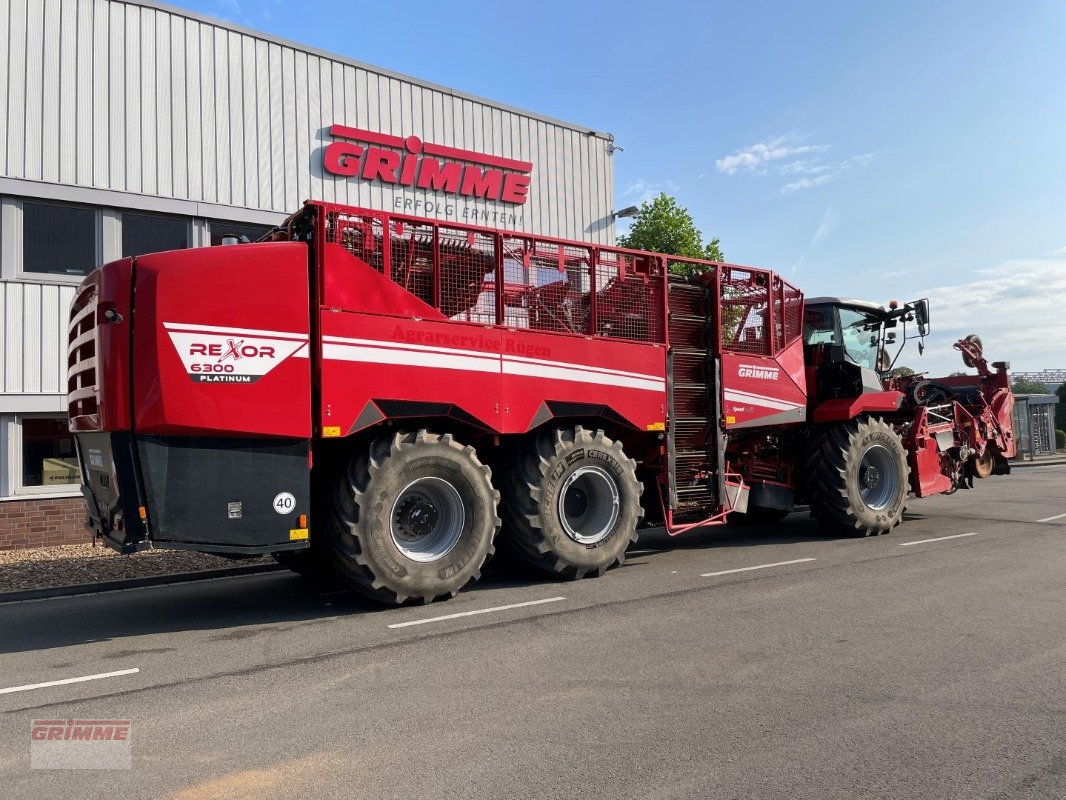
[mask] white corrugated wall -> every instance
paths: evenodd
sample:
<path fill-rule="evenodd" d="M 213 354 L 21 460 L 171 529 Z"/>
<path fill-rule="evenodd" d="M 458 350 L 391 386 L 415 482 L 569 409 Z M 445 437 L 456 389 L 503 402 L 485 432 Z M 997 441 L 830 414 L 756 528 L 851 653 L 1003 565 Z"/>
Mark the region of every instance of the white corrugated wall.
<path fill-rule="evenodd" d="M 327 175 L 320 163 L 330 124 L 337 123 L 533 162 L 529 201 L 518 209 L 500 203 L 489 210 L 519 213 L 523 222 L 512 227 L 544 234 L 603 242 L 612 242 L 613 176 L 607 138 L 305 51 L 271 40 L 159 9 L 115 0 L 1 0 L 0 5 L 0 176 L 285 213 L 311 197 L 390 210 L 396 198 L 391 187 Z"/>
<path fill-rule="evenodd" d="M 0 393 L 21 394 L 66 393 L 66 344 L 69 307 L 75 293 L 75 286 L 10 282 L 0 282 Z"/>

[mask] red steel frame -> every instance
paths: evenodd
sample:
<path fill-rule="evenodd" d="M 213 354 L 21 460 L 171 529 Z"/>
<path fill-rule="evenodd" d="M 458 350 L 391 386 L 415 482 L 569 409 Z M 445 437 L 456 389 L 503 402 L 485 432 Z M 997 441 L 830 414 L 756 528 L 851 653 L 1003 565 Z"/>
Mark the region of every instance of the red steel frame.
<path fill-rule="evenodd" d="M 356 300 L 347 297 L 335 302 L 333 273 L 343 255 L 327 246 L 336 244 L 386 277 L 411 289 L 410 268 L 417 258 L 425 260 L 430 283 L 420 286 L 421 301 L 392 311 L 399 317 L 415 317 L 422 326 L 433 321 L 454 326 L 471 324 L 534 344 L 547 336 L 558 344 L 562 360 L 618 370 L 639 361 L 649 348 L 654 349 L 657 373 L 665 377 L 669 317 L 668 270 L 675 262 L 704 271 L 715 305 L 719 307 L 724 278 L 745 286 L 740 322 L 750 327 L 736 331 L 734 342 L 724 341 L 720 323 L 711 348 L 716 356 L 726 355 L 733 372 L 723 374 L 723 386 L 752 389 L 769 398 L 781 393 L 799 410 L 807 400 L 803 380 L 801 331 L 802 293 L 771 271 L 476 226 L 326 203 L 308 203 L 301 214 L 314 213 L 315 230 L 320 304 L 325 309 L 355 311 Z M 531 277 L 525 284 L 509 280 L 507 257 L 523 255 L 522 267 L 529 273 L 533 267 L 556 270 L 573 301 L 586 304 L 572 329 L 532 324 L 516 328 L 508 310 L 546 288 Z M 525 383 L 521 394 L 534 398 L 520 411 L 513 393 L 505 391 L 503 404 L 512 411 L 511 420 L 498 422 L 477 411 L 477 400 L 491 391 L 486 381 L 465 374 L 451 384 L 447 397 L 463 405 L 487 428 L 498 433 L 521 433 L 533 426 L 532 412 L 542 399 L 590 401 L 607 395 L 600 386 L 592 394 L 547 387 L 551 382 Z M 467 250 L 492 258 L 474 264 L 477 292 L 493 292 L 491 310 L 479 323 L 456 319 L 455 309 L 470 304 L 452 302 L 443 241 L 465 241 Z M 366 389 L 352 390 L 359 380 L 353 370 L 342 376 L 327 360 L 322 360 L 322 428 L 330 437 L 356 431 L 351 419 L 373 401 Z M 611 388 L 608 405 L 637 430 L 662 431 L 666 426 L 666 384 L 654 398 L 655 413 L 633 393 Z M 723 413 L 726 427 L 757 425 L 760 417 L 779 416 L 780 407 L 761 408 L 747 401 L 742 419 Z M 722 523 L 734 506 L 729 504 L 698 523 L 674 524 L 672 509 L 663 509 L 668 529 L 674 534 L 702 525 Z M 749 361 L 772 369 L 773 379 L 741 377 L 732 365 Z M 322 316 L 320 338 L 336 339 L 338 321 L 347 317 L 333 313 Z M 378 389 L 391 382 L 388 366 L 374 365 Z M 726 483 L 738 490 L 745 485 L 742 477 L 726 465 Z M 749 333 L 754 319 L 759 353 L 739 338 Z M 617 343 L 615 352 L 592 355 L 598 343 Z M 366 317 L 352 322 L 361 331 L 373 329 L 377 322 Z M 341 394 L 351 406 L 347 412 L 338 412 Z M 300 214 L 296 214 L 289 221 L 290 237 Z M 426 399 L 423 387 L 407 389 Z M 520 252 L 507 249 L 510 243 L 520 243 Z M 627 325 L 625 318 L 636 318 L 637 326 Z M 731 400 L 725 399 L 724 410 L 734 408 Z M 382 309 L 359 309 L 380 314 Z"/>

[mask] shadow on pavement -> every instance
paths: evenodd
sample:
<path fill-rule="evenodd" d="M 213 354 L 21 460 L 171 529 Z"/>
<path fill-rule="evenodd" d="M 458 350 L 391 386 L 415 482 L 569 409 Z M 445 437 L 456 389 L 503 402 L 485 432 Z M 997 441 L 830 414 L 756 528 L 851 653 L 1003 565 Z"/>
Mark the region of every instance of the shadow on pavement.
<path fill-rule="evenodd" d="M 255 637 L 254 626 L 269 625 L 273 633 L 353 614 L 376 614 L 390 609 L 366 601 L 353 592 L 318 592 L 308 581 L 287 571 L 244 577 L 202 581 L 115 592 L 0 605 L 0 654 L 41 650 L 155 634 L 190 631 L 218 632 L 217 640 Z M 645 529 L 634 547 L 643 563 L 670 551 L 775 545 L 822 539 L 826 537 L 806 514 L 797 513 L 778 523 L 765 525 L 729 525 L 691 531 L 672 539 L 661 529 Z M 516 558 L 500 553 L 486 567 L 482 580 L 464 591 L 464 595 L 492 589 L 528 587 L 550 583 L 550 578 L 530 574 Z M 144 650 L 130 650 L 109 654 L 109 658 L 130 657 Z M 447 614 L 447 604 L 437 604 Z M 172 648 L 150 648 L 156 652 Z"/>

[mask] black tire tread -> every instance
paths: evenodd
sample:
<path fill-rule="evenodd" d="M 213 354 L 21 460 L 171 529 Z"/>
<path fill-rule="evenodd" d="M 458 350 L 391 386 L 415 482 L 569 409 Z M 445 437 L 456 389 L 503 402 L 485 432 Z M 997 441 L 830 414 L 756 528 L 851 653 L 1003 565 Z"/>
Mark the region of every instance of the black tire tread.
<path fill-rule="evenodd" d="M 461 444 L 449 434 L 436 434 L 420 428 L 417 432 L 400 432 L 374 440 L 369 448 L 353 457 L 348 469 L 340 470 L 333 483 L 327 523 L 331 528 L 331 538 L 350 532 L 355 547 L 350 558 L 343 557 L 335 548 L 330 548 L 332 566 L 344 583 L 371 600 L 390 605 L 400 605 L 415 598 L 428 604 L 441 595 L 413 598 L 391 587 L 386 578 L 374 572 L 372 561 L 365 556 L 364 531 L 360 524 L 366 504 L 365 498 L 376 475 L 390 456 L 415 447 L 434 445 L 442 445 L 463 453 L 470 459 L 484 478 L 485 485 L 499 507 L 500 493 L 493 487 L 491 469 L 479 460 L 473 447 Z M 495 551 L 492 542 L 464 586 L 478 579 L 484 564 Z M 500 531 L 501 519 L 496 515 L 494 537 Z M 459 586 L 446 594 L 452 598 L 464 587 Z"/>
<path fill-rule="evenodd" d="M 568 564 L 554 553 L 542 533 L 540 500 L 542 493 L 540 485 L 549 472 L 554 458 L 561 455 L 570 445 L 581 444 L 595 445 L 614 454 L 618 461 L 629 466 L 627 478 L 636 497 L 640 497 L 643 489 L 636 477 L 636 462 L 625 454 L 620 443 L 607 437 L 603 430 L 598 429 L 593 432 L 579 425 L 571 429 L 561 428 L 545 432 L 537 436 L 532 447 L 526 448 L 517 460 L 516 467 L 509 472 L 503 485 L 505 499 L 502 508 L 505 525 L 503 530 L 506 540 L 522 559 L 536 570 L 559 579 L 574 580 L 583 578 L 593 570 Z M 613 561 L 594 570 L 599 577 L 610 568 L 624 563 L 626 548 L 637 541 L 638 535 L 635 527 L 626 546 Z M 637 522 L 643 519 L 644 513 L 638 502 Z"/>
<path fill-rule="evenodd" d="M 848 497 L 846 482 L 848 469 L 853 458 L 858 456 L 853 450 L 853 445 L 863 430 L 875 427 L 886 428 L 899 443 L 899 449 L 903 451 L 902 440 L 882 419 L 874 417 L 856 419 L 821 427 L 812 437 L 804 464 L 806 479 L 806 494 L 812 517 L 817 519 L 821 527 L 830 532 L 862 537 L 887 533 L 901 521 L 903 508 L 885 525 L 864 524 L 858 517 Z M 910 469 L 905 457 L 901 480 L 905 488 L 909 483 Z"/>

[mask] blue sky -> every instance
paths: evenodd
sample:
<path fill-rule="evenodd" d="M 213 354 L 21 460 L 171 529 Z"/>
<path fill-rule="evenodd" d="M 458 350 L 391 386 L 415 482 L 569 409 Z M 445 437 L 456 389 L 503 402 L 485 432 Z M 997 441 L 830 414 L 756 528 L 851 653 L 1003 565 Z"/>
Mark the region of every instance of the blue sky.
<path fill-rule="evenodd" d="M 1057 0 L 863 3 L 566 2 L 478 3 L 203 0 L 178 0 L 177 5 L 376 65 L 614 134 L 624 151 L 614 157 L 619 208 L 663 190 L 678 197 L 706 234 L 719 236 L 728 261 L 775 268 L 810 295 L 839 294 L 878 300 L 932 297 L 934 330 L 924 359 L 910 351 L 902 361 L 937 373 L 962 368 L 950 343 L 970 331 L 982 335 L 990 359 L 1008 358 L 1017 370 L 1066 366 L 1066 4 Z"/>

